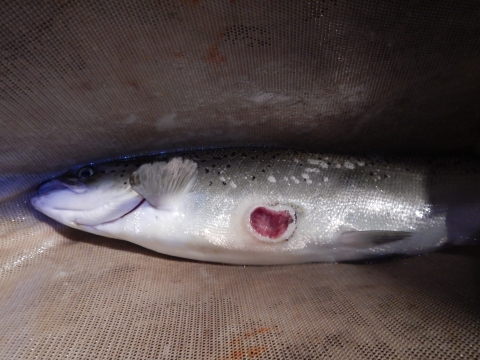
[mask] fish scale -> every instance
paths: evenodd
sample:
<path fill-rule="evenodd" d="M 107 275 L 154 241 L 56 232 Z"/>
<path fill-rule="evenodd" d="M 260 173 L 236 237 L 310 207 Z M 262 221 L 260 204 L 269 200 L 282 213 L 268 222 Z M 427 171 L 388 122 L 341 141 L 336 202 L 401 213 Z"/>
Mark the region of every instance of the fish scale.
<path fill-rule="evenodd" d="M 267 265 L 323 261 L 352 261 L 397 254 L 410 255 L 433 251 L 448 244 L 459 244 L 476 239 L 480 226 L 479 162 L 475 159 L 417 159 L 373 156 L 368 157 L 316 154 L 303 151 L 257 148 L 223 149 L 186 151 L 94 165 L 92 175 L 82 180 L 74 170 L 46 185 L 32 201 L 34 207 L 64 224 L 100 235 L 126 240 L 164 254 L 200 260 L 226 263 Z M 73 181 L 83 184 L 86 192 L 77 194 L 66 186 Z M 196 167 L 195 176 L 181 172 L 194 163 Z M 132 174 L 143 183 L 131 185 Z M 177 176 L 187 176 L 186 181 L 177 182 Z M 93 223 L 95 216 L 107 221 Z M 163 176 L 165 184 L 159 182 L 157 176 Z M 262 215 L 253 222 L 252 214 Z M 82 223 L 83 218 L 88 219 L 88 224 Z"/>

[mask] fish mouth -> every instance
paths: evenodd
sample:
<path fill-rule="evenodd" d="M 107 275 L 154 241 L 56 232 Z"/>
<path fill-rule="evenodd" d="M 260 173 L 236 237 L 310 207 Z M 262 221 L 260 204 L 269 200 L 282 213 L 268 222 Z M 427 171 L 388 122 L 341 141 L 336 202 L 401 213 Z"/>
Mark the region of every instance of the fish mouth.
<path fill-rule="evenodd" d="M 87 186 L 85 184 L 74 179 L 67 179 L 61 180 L 55 179 L 53 180 L 49 180 L 41 184 L 37 187 L 37 191 L 38 195 L 42 195 L 46 193 L 58 190 L 64 189 L 68 189 L 78 194 L 85 192 L 87 190 Z"/>

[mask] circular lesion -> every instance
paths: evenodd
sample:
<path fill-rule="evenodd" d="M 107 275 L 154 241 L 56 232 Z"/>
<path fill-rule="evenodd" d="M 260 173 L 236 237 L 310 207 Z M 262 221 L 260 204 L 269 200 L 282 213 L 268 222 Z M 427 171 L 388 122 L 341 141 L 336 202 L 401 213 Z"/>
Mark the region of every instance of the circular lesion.
<path fill-rule="evenodd" d="M 247 218 L 247 226 L 251 234 L 258 240 L 269 243 L 275 243 L 287 241 L 293 234 L 296 228 L 297 216 L 295 211 L 291 206 L 283 204 L 276 204 L 274 205 L 262 205 L 256 206 L 249 211 Z"/>

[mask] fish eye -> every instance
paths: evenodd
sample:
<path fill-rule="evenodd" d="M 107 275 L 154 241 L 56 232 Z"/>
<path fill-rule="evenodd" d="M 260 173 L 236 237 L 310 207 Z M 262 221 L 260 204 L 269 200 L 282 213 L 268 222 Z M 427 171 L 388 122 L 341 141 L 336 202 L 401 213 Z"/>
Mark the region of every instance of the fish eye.
<path fill-rule="evenodd" d="M 90 167 L 84 167 L 80 169 L 77 174 L 78 177 L 84 179 L 89 177 L 93 175 L 94 174 L 94 170 Z"/>

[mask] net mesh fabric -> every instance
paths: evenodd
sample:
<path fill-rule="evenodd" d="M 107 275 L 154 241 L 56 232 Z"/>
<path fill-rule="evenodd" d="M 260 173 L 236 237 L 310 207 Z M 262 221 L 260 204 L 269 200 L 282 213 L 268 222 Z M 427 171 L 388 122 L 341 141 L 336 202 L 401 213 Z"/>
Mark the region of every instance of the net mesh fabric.
<path fill-rule="evenodd" d="M 103 238 L 64 227 L 35 212 L 28 203 L 35 185 L 76 163 L 185 147 L 265 144 L 305 148 L 313 151 L 436 154 L 466 154 L 479 149 L 480 133 L 480 37 L 478 4 L 443 1 L 388 4 L 373 2 L 366 4 L 327 0 L 303 2 L 173 0 L 156 2 L 72 1 L 17 1 L 3 4 L 0 25 L 1 62 L 0 67 L 0 154 L 0 285 L 0 357 L 6 359 L 63 358 L 214 359 L 432 358 L 437 359 L 479 358 L 479 252 L 473 247 L 377 264 L 315 264 L 274 267 L 240 267 L 196 262 L 164 256 L 125 242 Z"/>

